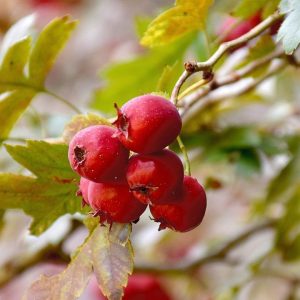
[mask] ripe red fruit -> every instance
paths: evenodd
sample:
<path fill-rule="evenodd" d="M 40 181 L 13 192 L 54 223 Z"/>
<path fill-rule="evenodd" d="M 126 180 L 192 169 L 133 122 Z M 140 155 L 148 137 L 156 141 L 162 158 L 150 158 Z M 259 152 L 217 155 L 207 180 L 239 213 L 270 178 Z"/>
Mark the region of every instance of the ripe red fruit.
<path fill-rule="evenodd" d="M 100 222 L 102 223 L 106 221 L 107 223 L 112 224 L 113 222 L 124 223 L 128 223 L 137 221 L 141 215 L 145 210 L 147 206 L 135 199 L 133 195 L 130 191 L 127 183 L 97 183 L 91 182 L 89 185 L 88 195 L 89 203 L 95 213 L 94 216 L 100 216 Z"/>
<path fill-rule="evenodd" d="M 182 124 L 180 116 L 174 104 L 162 97 L 154 95 L 145 95 L 143 96 L 137 97 L 129 101 L 119 109 L 116 107 L 118 111 L 118 118 L 114 123 L 118 129 L 118 137 L 125 147 L 137 153 L 153 153 L 161 150 L 174 141 L 180 132 Z"/>
<path fill-rule="evenodd" d="M 112 182 L 124 180 L 126 167 L 128 162 L 129 152 L 119 141 L 114 135 L 116 134 L 116 129 L 103 125 L 97 125 L 95 126 L 91 126 L 80 131 L 74 136 L 69 145 L 69 151 L 68 156 L 72 169 L 82 176 L 94 182 Z"/>
<path fill-rule="evenodd" d="M 153 154 L 138 154 L 131 157 L 129 161 L 126 176 L 129 186 L 135 197 L 143 203 L 156 205 L 157 204 L 169 203 L 172 202 L 172 195 L 174 196 L 177 189 L 181 187 L 183 181 L 184 173 L 182 162 L 174 152 L 166 149 Z"/>
<path fill-rule="evenodd" d="M 228 17 L 221 26 L 220 35 L 225 34 L 228 29 L 229 31 L 224 37 L 221 42 L 225 42 L 233 40 L 245 34 L 261 22 L 261 15 L 259 12 L 254 15 L 248 19 L 246 20 L 241 21 L 240 23 L 235 26 L 233 25 L 239 21 L 237 19 L 232 17 Z M 229 29 L 233 26 L 231 30 Z"/>
<path fill-rule="evenodd" d="M 199 184 L 197 180 L 189 176 L 185 176 L 184 179 L 182 190 L 177 196 L 179 198 L 177 202 L 172 204 L 159 205 L 150 207 L 151 212 L 156 222 L 160 222 L 159 230 L 165 229 L 167 227 L 180 232 L 184 232 L 192 230 L 200 224 L 204 216 L 206 209 L 206 195 L 203 187 Z"/>
<path fill-rule="evenodd" d="M 79 190 L 77 191 L 77 195 L 80 196 L 82 196 L 82 206 L 89 205 L 88 196 L 88 189 L 90 181 L 90 180 L 87 179 L 83 177 L 81 177 L 79 185 Z"/>
<path fill-rule="evenodd" d="M 130 276 L 128 280 L 128 284 L 124 291 L 124 295 L 122 300 L 171 300 L 171 298 L 163 288 L 158 280 L 153 275 L 145 274 L 135 274 Z M 98 300 L 102 300 L 106 299 L 101 292 L 96 282 L 93 285 L 94 290 Z"/>

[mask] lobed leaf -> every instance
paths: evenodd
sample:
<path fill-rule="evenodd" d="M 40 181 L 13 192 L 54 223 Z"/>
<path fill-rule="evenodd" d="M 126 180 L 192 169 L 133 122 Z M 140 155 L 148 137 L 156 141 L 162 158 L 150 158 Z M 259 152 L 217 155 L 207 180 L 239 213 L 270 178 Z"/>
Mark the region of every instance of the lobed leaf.
<path fill-rule="evenodd" d="M 128 274 L 131 274 L 133 269 L 133 254 L 129 240 L 132 227 L 128 224 L 119 224 L 115 223 L 111 228 L 100 226 L 95 227 L 85 241 L 77 250 L 66 270 L 57 275 L 49 277 L 43 276 L 30 287 L 23 300 L 29 299 L 50 300 L 58 299 L 63 300 L 78 299 L 86 286 L 91 275 L 94 270 L 98 282 L 104 295 L 110 300 L 121 300 L 123 293 L 123 288 L 127 283 Z"/>
<path fill-rule="evenodd" d="M 299 45 L 300 41 L 300 24 L 299 20 L 300 16 L 300 2 L 297 0 L 291 0 L 286 4 L 280 6 L 284 8 L 284 12 L 287 12 L 287 15 L 280 28 L 278 32 L 277 38 L 277 42 L 281 41 L 286 54 L 292 54 L 296 49 Z M 288 3 L 288 7 L 287 6 Z M 287 9 L 288 8 L 288 12 Z"/>
<path fill-rule="evenodd" d="M 45 231 L 57 218 L 68 213 L 72 214 L 81 211 L 81 204 L 80 198 L 76 197 L 77 185 L 79 178 L 71 169 L 67 158 L 68 146 L 61 144 L 51 144 L 41 141 L 28 141 L 27 146 L 16 146 L 6 145 L 6 149 L 13 158 L 23 166 L 32 172 L 36 177 L 13 174 L 0 174 L 0 209 L 21 209 L 33 218 L 33 222 L 31 225 L 31 233 L 38 235 Z"/>
<path fill-rule="evenodd" d="M 182 0 L 176 2 L 175 6 L 169 9 L 161 14 L 150 23 L 148 27 L 141 40 L 141 44 L 145 46 L 152 47 L 160 46 L 167 44 L 192 31 L 202 29 L 204 28 L 206 16 L 209 8 L 213 2 L 212 0 Z"/>

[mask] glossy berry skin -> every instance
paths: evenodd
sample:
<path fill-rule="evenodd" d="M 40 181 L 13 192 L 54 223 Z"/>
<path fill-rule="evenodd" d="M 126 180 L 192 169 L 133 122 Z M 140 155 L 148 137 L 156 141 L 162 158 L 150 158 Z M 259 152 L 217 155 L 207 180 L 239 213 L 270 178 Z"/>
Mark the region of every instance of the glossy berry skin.
<path fill-rule="evenodd" d="M 124 295 L 122 300 L 170 300 L 172 299 L 164 289 L 161 285 L 157 278 L 152 275 L 146 274 L 132 274 L 128 279 L 128 284 L 124 291 Z M 106 299 L 103 295 L 98 287 L 96 281 L 93 287 L 98 300 L 104 300 Z"/>
<path fill-rule="evenodd" d="M 73 170 L 83 177 L 95 182 L 116 182 L 125 179 L 125 172 L 129 156 L 129 152 L 119 141 L 114 135 L 116 134 L 116 129 L 103 125 L 94 125 L 96 126 L 91 126 L 80 131 L 74 136 L 69 145 L 69 149 L 68 156 L 70 164 Z"/>
<path fill-rule="evenodd" d="M 87 179 L 83 177 L 81 177 L 79 185 L 79 190 L 77 192 L 77 196 L 81 196 L 82 198 L 82 206 L 89 205 L 88 196 L 88 189 L 90 181 L 90 180 Z"/>
<path fill-rule="evenodd" d="M 94 212 L 94 216 L 100 216 L 100 223 L 106 222 L 110 224 L 114 222 L 123 223 L 128 223 L 137 221 L 141 215 L 145 210 L 147 206 L 135 199 L 133 195 L 130 191 L 127 183 L 96 183 L 92 182 L 89 184 L 88 195 L 89 203 Z"/>
<path fill-rule="evenodd" d="M 222 40 L 222 42 L 225 42 L 230 41 L 236 39 L 250 31 L 253 28 L 261 22 L 261 17 L 260 13 L 256 13 L 256 14 L 249 18 L 249 19 L 241 21 L 238 25 L 234 26 L 234 24 L 239 21 L 237 19 L 232 17 L 228 17 L 224 22 L 221 27 L 220 34 L 224 34 L 228 29 L 229 31 Z M 231 30 L 229 29 L 233 26 Z"/>
<path fill-rule="evenodd" d="M 171 204 L 159 205 L 150 207 L 151 212 L 155 221 L 160 223 L 159 230 L 167 228 L 180 232 L 186 232 L 191 230 L 198 226 L 202 222 L 206 209 L 206 195 L 203 187 L 199 184 L 197 180 L 189 176 L 185 176 L 184 179 L 182 190 L 177 196 L 179 200 L 175 203 Z"/>
<path fill-rule="evenodd" d="M 143 203 L 153 205 L 173 202 L 173 197 L 175 194 L 176 190 L 180 188 L 182 184 L 184 175 L 184 171 L 182 163 L 179 157 L 173 152 L 164 148 L 162 151 L 151 154 L 138 154 L 131 157 L 128 164 L 128 168 L 126 174 L 126 178 L 130 188 L 136 198 Z"/>
<path fill-rule="evenodd" d="M 182 122 L 179 114 L 175 106 L 168 100 L 162 97 L 154 95 L 146 95 L 137 97 L 129 101 L 119 109 L 117 107 L 118 114 L 118 118 L 114 123 L 118 129 L 118 137 L 125 147 L 134 152 L 147 154 L 156 152 L 161 150 L 174 141 L 180 132 L 182 126 Z"/>

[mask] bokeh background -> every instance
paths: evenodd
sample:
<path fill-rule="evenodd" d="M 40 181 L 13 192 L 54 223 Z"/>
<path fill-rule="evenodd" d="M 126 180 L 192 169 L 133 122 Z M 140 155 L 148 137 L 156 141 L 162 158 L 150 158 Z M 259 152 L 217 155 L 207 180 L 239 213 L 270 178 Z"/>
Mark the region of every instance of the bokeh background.
<path fill-rule="evenodd" d="M 300 220 L 298 191 L 300 167 L 299 125 L 299 71 L 294 67 L 287 67 L 248 92 L 235 95 L 233 91 L 237 90 L 257 76 L 252 74 L 247 78 L 221 90 L 218 102 L 210 104 L 202 111 L 193 110 L 185 116 L 182 138 L 188 148 L 192 166 L 192 174 L 207 188 L 208 208 L 203 223 L 195 230 L 182 234 L 166 230 L 157 232 L 158 225 L 148 219 L 149 213 L 144 214 L 139 223 L 134 226 L 132 236 L 137 272 L 146 266 L 175 266 L 201 260 L 197 267 L 176 272 L 153 272 L 172 299 L 201 300 L 227 299 L 252 300 L 278 300 L 299 299 L 300 267 L 298 260 L 300 256 L 299 231 Z M 155 90 L 159 79 L 166 66 L 175 66 L 164 88 L 168 94 L 183 69 L 183 62 L 189 59 L 204 60 L 208 55 L 202 31 L 176 44 L 177 49 L 171 52 L 173 45 L 153 50 L 146 49 L 139 44 L 141 34 L 152 19 L 165 9 L 173 5 L 173 1 L 121 0 L 63 0 L 59 1 L 15 0 L 0 0 L 0 41 L 13 23 L 30 14 L 36 14 L 33 32 L 37 32 L 55 17 L 69 14 L 81 22 L 59 58 L 47 81 L 48 89 L 66 98 L 84 112 L 93 112 L 112 117 L 104 102 L 111 106 L 117 99 L 128 100 L 132 96 Z M 10 210 L 5 213 L 0 233 L 0 299 L 19 300 L 30 284 L 42 274 L 56 274 L 65 268 L 68 255 L 82 243 L 87 234 L 87 229 L 73 216 L 60 217 L 40 238 L 30 235 L 28 229 L 31 219 L 20 211 Z M 16 143 L 18 139 L 43 139 L 58 138 L 62 135 L 64 127 L 75 113 L 66 106 L 48 95 L 39 94 L 32 103 L 13 130 L 9 143 Z M 238 1 L 216 1 L 208 13 L 207 30 L 213 49 L 217 44 L 221 26 Z M 250 44 L 227 55 L 218 66 L 217 74 L 227 74 L 243 61 L 251 48 Z M 26 172 L 1 148 L 0 153 L 0 172 Z M 99 300 L 92 287 L 88 287 L 80 300 Z M 222 246 L 225 250 L 216 259 L 200 260 L 215 253 Z M 53 251 L 44 251 L 49 245 Z M 197 81 L 197 74 L 190 82 Z M 175 144 L 172 148 L 180 153 Z M 129 60 L 133 65 L 126 65 Z M 124 80 L 128 73 L 129 80 Z"/>

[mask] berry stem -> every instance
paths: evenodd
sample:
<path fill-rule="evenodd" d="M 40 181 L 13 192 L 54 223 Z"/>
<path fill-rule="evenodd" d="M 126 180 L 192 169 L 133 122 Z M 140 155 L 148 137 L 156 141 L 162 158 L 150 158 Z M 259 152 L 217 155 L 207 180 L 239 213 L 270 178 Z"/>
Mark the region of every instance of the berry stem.
<path fill-rule="evenodd" d="M 178 144 L 182 152 L 184 157 L 185 169 L 185 174 L 189 176 L 191 176 L 190 161 L 188 157 L 187 151 L 179 135 L 177 138 L 177 140 Z"/>
<path fill-rule="evenodd" d="M 43 90 L 42 91 L 42 92 L 51 96 L 57 99 L 66 105 L 71 109 L 78 114 L 82 114 L 82 112 L 74 105 L 66 99 L 46 89 L 45 89 Z"/>

